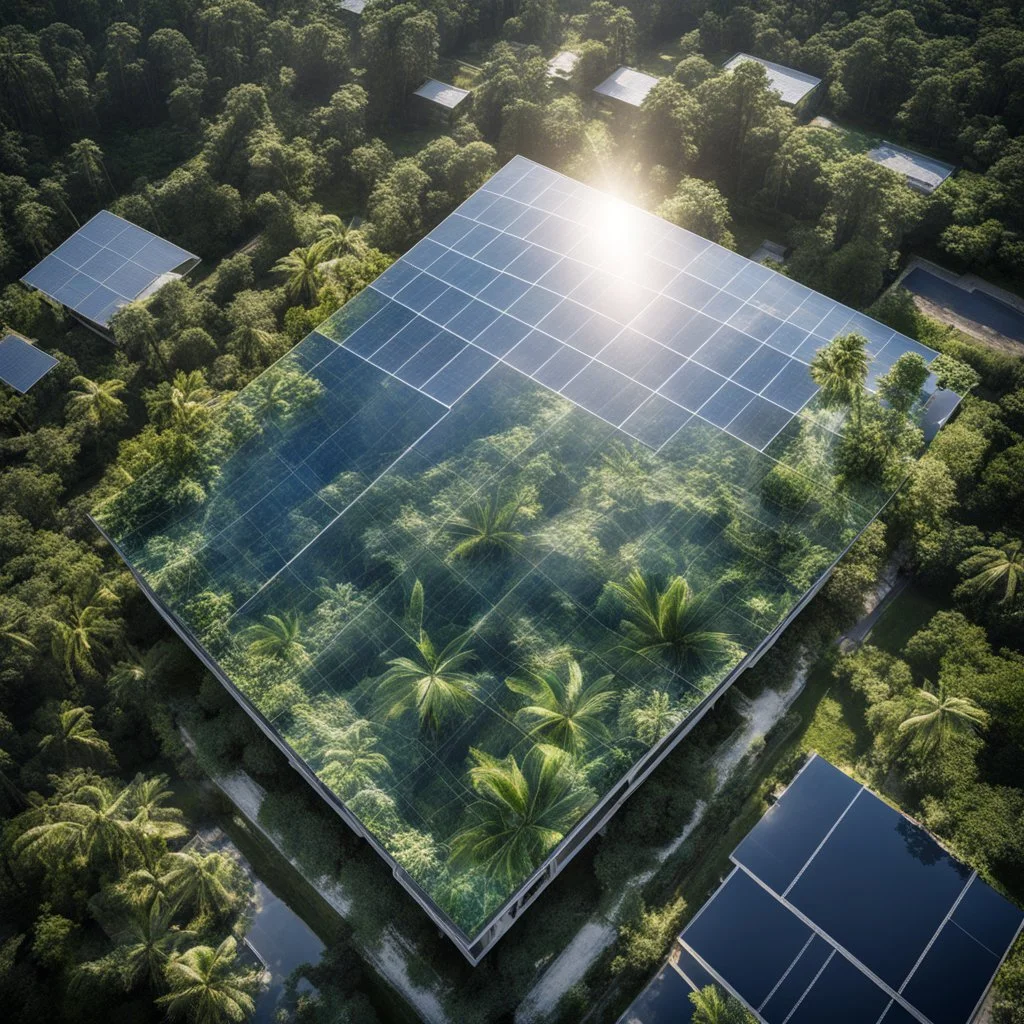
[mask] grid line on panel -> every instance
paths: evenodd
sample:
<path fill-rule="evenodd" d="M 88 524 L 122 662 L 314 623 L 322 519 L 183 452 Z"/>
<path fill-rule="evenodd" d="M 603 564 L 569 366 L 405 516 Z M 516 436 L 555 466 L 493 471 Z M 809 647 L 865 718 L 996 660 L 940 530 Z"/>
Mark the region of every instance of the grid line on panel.
<path fill-rule="evenodd" d="M 600 358 L 600 355 L 622 335 L 625 330 L 636 330 L 638 329 L 623 325 L 603 346 L 596 355 L 591 355 L 583 350 L 573 345 L 571 335 L 568 340 L 564 341 L 550 334 L 541 327 L 533 325 L 526 321 L 519 318 L 513 313 L 509 312 L 507 308 L 504 309 L 494 305 L 479 297 L 479 295 L 474 295 L 461 289 L 457 284 L 450 284 L 439 277 L 431 273 L 428 264 L 428 268 L 417 268 L 421 274 L 425 274 L 444 286 L 458 291 L 472 299 L 485 305 L 499 314 L 507 316 L 528 328 L 532 331 L 536 331 L 550 338 L 559 345 L 571 348 L 583 355 L 587 357 L 589 362 L 593 362 L 606 367 L 625 377 L 634 383 L 650 392 L 656 391 L 657 389 L 644 384 L 625 374 L 620 370 L 609 364 Z M 767 389 L 770 385 L 784 370 L 785 366 L 781 367 L 764 386 L 761 392 L 756 392 L 735 381 L 731 375 L 726 376 L 707 366 L 698 359 L 692 356 L 688 357 L 697 364 L 723 377 L 725 381 L 731 381 L 736 387 L 740 387 L 752 397 L 759 397 L 787 413 L 788 418 L 787 422 L 782 425 L 763 447 L 759 447 L 740 437 L 736 434 L 730 432 L 730 435 L 758 451 L 762 451 L 786 427 L 796 413 L 791 410 L 789 410 L 775 402 L 771 399 L 763 395 L 763 391 Z M 429 315 L 429 306 L 423 310 L 419 310 L 405 304 L 401 298 L 401 289 L 398 290 L 400 291 L 393 296 L 389 296 L 382 292 L 378 293 L 400 305 L 404 308 L 423 318 L 440 329 L 443 329 L 444 325 L 440 324 L 435 320 L 432 320 Z M 763 345 L 767 344 L 758 340 L 749 335 L 745 335 L 745 337 L 749 337 L 757 346 L 736 370 L 736 372 L 752 358 Z M 664 288 L 662 291 L 655 293 L 650 301 L 643 307 L 639 310 L 636 316 L 638 316 L 648 308 L 660 297 L 665 295 Z M 675 351 L 666 346 L 656 338 L 653 338 L 648 335 L 643 336 L 664 350 L 671 352 Z M 562 394 L 565 387 L 572 383 L 576 376 L 583 372 L 586 367 L 584 366 L 557 391 L 557 393 Z M 503 356 L 499 356 L 498 359 L 503 362 L 503 363 L 520 372 L 524 372 L 520 367 L 516 366 Z M 688 412 L 698 412 L 698 410 L 694 410 L 688 409 L 677 402 L 675 402 L 667 396 L 663 396 L 676 405 Z M 508 274 L 508 276 L 512 277 L 521 282 L 529 286 L 531 283 L 513 274 Z M 603 417 L 600 417 L 614 426 L 619 427 L 624 420 L 614 422 Z M 589 307 L 583 306 L 590 312 L 595 315 L 604 315 Z M 716 426 L 719 429 L 726 429 L 726 427 L 722 427 L 715 424 L 710 421 L 705 419 L 705 422 L 709 422 L 712 426 Z M 479 348 L 483 347 L 476 344 L 475 339 L 467 343 Z M 802 403 L 801 408 L 804 407 L 813 395 L 813 394 Z M 567 296 L 561 296 L 560 301 L 561 302 L 569 301 Z M 703 343 L 706 345 L 710 345 L 714 340 L 714 334 L 708 342 Z M 527 374 L 535 379 L 534 374 L 538 371 L 535 370 Z M 500 270 L 497 272 L 506 274 L 508 273 L 507 270 Z M 566 258 L 559 254 L 555 254 L 559 256 L 560 260 Z M 714 396 L 713 394 L 704 401 L 708 401 Z M 552 358 L 557 352 L 552 354 L 548 359 Z M 643 334 L 643 331 L 637 331 L 637 333 Z M 485 332 L 487 328 L 484 328 L 484 332 L 481 332 L 481 334 Z M 369 358 L 372 363 L 372 355 Z M 595 415 L 599 415 L 599 413 L 592 413 Z M 787 354 L 779 352 L 780 354 L 785 355 Z M 652 449 L 656 451 L 661 449 Z M 557 304 L 554 309 L 558 308 Z M 716 389 L 716 393 L 720 389 Z M 509 262 L 514 262 L 514 258 L 513 260 Z M 543 322 L 543 319 L 539 322 Z M 540 367 L 537 368 L 539 371 Z M 736 330 L 740 329 L 734 328 Z"/>
<path fill-rule="evenodd" d="M 805 989 L 781 1024 L 787 1024 L 811 990 L 820 978 L 835 956 L 838 951 L 833 948 L 824 962 Z"/>
<path fill-rule="evenodd" d="M 865 790 L 865 786 L 861 786 L 830 828 L 781 895 L 785 899 L 800 879 L 817 855 L 827 842 L 857 800 Z"/>

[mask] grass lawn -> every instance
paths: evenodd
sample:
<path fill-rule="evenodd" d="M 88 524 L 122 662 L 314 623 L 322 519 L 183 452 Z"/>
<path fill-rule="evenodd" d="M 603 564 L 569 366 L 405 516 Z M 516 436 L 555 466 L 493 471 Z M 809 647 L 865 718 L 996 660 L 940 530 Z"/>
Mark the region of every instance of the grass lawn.
<path fill-rule="evenodd" d="M 911 584 L 893 599 L 868 635 L 867 642 L 892 654 L 899 656 L 907 641 L 928 623 L 935 614 L 947 606 L 936 597 L 915 583 Z"/>

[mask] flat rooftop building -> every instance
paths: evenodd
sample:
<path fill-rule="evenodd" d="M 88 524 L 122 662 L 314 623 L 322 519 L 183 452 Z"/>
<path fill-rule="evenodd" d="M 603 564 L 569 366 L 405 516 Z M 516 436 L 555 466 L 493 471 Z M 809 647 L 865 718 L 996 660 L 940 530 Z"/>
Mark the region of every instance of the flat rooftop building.
<path fill-rule="evenodd" d="M 471 97 L 471 91 L 433 79 L 429 79 L 412 94 L 423 103 L 433 107 L 442 117 L 450 117 Z"/>
<path fill-rule="evenodd" d="M 107 211 L 101 211 L 21 278 L 22 282 L 61 305 L 84 325 L 105 336 L 109 336 L 109 321 L 119 309 L 128 304 L 148 298 L 167 282 L 182 277 L 199 263 L 199 257 L 162 238 Z"/>
<path fill-rule="evenodd" d="M 874 320 L 698 236 L 522 157 L 514 158 L 371 284 L 217 412 L 202 443 L 218 464 L 204 467 L 202 488 L 181 487 L 180 471 L 160 463 L 96 509 L 93 517 L 162 614 L 330 806 L 387 861 L 395 876 L 472 962 L 477 962 L 738 676 L 773 643 L 892 494 L 880 484 L 850 479 L 836 469 L 844 410 L 826 407 L 808 370 L 813 354 L 835 336 L 855 331 L 867 338 L 871 386 L 904 353 L 937 354 Z M 651 601 L 677 601 L 714 641 L 699 652 L 647 644 L 637 608 Z M 584 695 L 588 714 L 558 726 L 548 713 Z M 665 709 L 661 728 L 650 731 L 638 712 L 653 702 Z M 529 812 L 508 803 L 512 791 L 525 794 Z M 537 829 L 516 828 L 526 812 Z"/>
<path fill-rule="evenodd" d="M 548 76 L 566 81 L 570 79 L 575 67 L 579 60 L 579 55 L 571 51 L 566 50 L 558 53 L 548 62 Z"/>
<path fill-rule="evenodd" d="M 360 16 L 364 11 L 367 4 L 368 0 L 339 0 L 338 5 L 339 9 L 351 15 Z"/>
<path fill-rule="evenodd" d="M 594 89 L 594 92 L 603 97 L 616 100 L 631 106 L 640 107 L 648 94 L 660 79 L 628 67 L 620 67 Z"/>
<path fill-rule="evenodd" d="M 765 68 L 771 88 L 777 93 L 784 104 L 791 106 L 797 106 L 820 85 L 822 79 L 746 53 L 737 53 L 726 61 L 723 68 L 730 71 L 742 63 L 751 62 L 756 63 Z"/>
<path fill-rule="evenodd" d="M 904 177 L 910 187 L 924 194 L 930 194 L 955 172 L 955 166 L 896 145 L 886 140 L 867 153 L 868 158 Z"/>
<path fill-rule="evenodd" d="M 1001 963 L 1021 930 L 1024 914 L 965 865 L 954 859 L 925 830 L 815 754 L 781 797 L 732 853 L 733 871 L 685 928 L 668 968 L 697 988 L 712 981 L 743 1001 L 759 1020 L 773 1024 L 865 1024 L 967 1024 L 974 1020 Z M 627 1018 L 650 1024 L 673 1018 L 636 1014 Z"/>

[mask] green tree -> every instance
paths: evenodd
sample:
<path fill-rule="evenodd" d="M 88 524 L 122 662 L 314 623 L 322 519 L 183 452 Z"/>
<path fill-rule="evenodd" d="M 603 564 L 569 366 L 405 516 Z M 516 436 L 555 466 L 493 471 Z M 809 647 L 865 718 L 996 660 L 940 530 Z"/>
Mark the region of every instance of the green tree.
<path fill-rule="evenodd" d="M 153 988 L 162 987 L 166 972 L 172 958 L 181 947 L 194 941 L 195 935 L 174 925 L 175 905 L 166 903 L 158 893 L 148 905 L 134 908 L 113 934 L 115 948 L 99 960 L 83 962 L 78 968 L 80 978 L 92 978 L 107 982 L 129 991 L 144 983 Z"/>
<path fill-rule="evenodd" d="M 389 717 L 396 717 L 415 709 L 421 727 L 436 732 L 448 717 L 465 714 L 475 698 L 479 685 L 473 675 L 464 671 L 463 667 L 475 661 L 475 651 L 466 647 L 473 636 L 471 631 L 459 635 L 438 652 L 427 633 L 422 628 L 414 644 L 415 656 L 394 658 L 388 662 L 388 667 L 377 687 L 378 700 L 387 705 Z"/>
<path fill-rule="evenodd" d="M 70 392 L 67 407 L 72 417 L 83 421 L 93 427 L 100 427 L 121 422 L 125 418 L 126 413 L 123 401 L 117 397 L 127 386 L 124 381 L 116 379 L 98 382 L 80 375 L 73 377 L 70 384 L 77 385 L 78 389 Z"/>
<path fill-rule="evenodd" d="M 221 916 L 237 908 L 239 903 L 239 895 L 235 887 L 236 866 L 230 858 L 216 851 L 206 854 L 193 850 L 167 853 L 160 862 L 161 881 L 176 906 L 183 904 L 192 907 L 204 918 Z"/>
<path fill-rule="evenodd" d="M 612 738 L 604 720 L 617 697 L 613 687 L 614 675 L 608 674 L 585 684 L 582 668 L 575 659 L 567 658 L 565 678 L 555 669 L 542 669 L 507 679 L 506 686 L 530 702 L 516 712 L 515 723 L 535 741 L 551 743 L 576 756 L 595 743 L 606 743 Z"/>
<path fill-rule="evenodd" d="M 324 738 L 326 742 L 323 752 L 323 767 L 318 774 L 329 787 L 343 799 L 349 799 L 357 793 L 375 785 L 380 776 L 390 771 L 390 765 L 386 756 L 376 748 L 377 741 L 370 722 L 364 719 L 358 719 L 341 728 L 332 728 Z"/>
<path fill-rule="evenodd" d="M 71 170 L 81 176 L 86 182 L 96 200 L 102 199 L 105 185 L 111 195 L 115 191 L 106 168 L 102 150 L 98 144 L 87 138 L 82 138 L 72 144 L 68 151 L 68 160 Z"/>
<path fill-rule="evenodd" d="M 208 421 L 215 392 L 208 385 L 203 370 L 182 371 L 178 370 L 171 381 L 165 381 L 144 395 L 150 419 L 162 427 L 171 427 L 188 434 Z"/>
<path fill-rule="evenodd" d="M 75 763 L 108 766 L 116 765 L 116 759 L 109 744 L 94 727 L 92 720 L 93 707 L 76 707 L 66 700 L 57 708 L 52 717 L 51 731 L 39 741 L 39 749 L 45 755 L 54 755 L 64 769 Z"/>
<path fill-rule="evenodd" d="M 109 644 L 118 634 L 118 627 L 109 617 L 109 612 L 118 599 L 103 583 L 96 583 L 80 597 L 62 602 L 58 606 L 58 613 L 51 621 L 51 651 L 63 666 L 69 679 L 73 679 L 76 672 L 92 673 L 96 668 L 95 655 L 106 653 Z"/>
<path fill-rule="evenodd" d="M 237 964 L 237 946 L 234 937 L 228 935 L 216 949 L 205 945 L 196 946 L 172 956 L 165 969 L 165 980 L 170 992 L 156 999 L 156 1005 L 166 1006 L 168 1015 L 172 1020 L 186 1020 L 196 1024 L 221 1024 L 244 1021 L 255 1009 L 253 996 L 260 986 L 260 971 L 243 968 Z"/>
<path fill-rule="evenodd" d="M 992 538 L 994 543 L 973 548 L 970 556 L 958 566 L 963 581 L 956 590 L 958 594 L 985 599 L 994 599 L 1001 605 L 1012 604 L 1017 598 L 1024 580 L 1024 540 L 997 534 Z"/>
<path fill-rule="evenodd" d="M 474 748 L 470 752 L 475 764 L 470 771 L 470 783 L 478 798 L 469 808 L 469 822 L 452 838 L 452 853 L 456 862 L 465 861 L 482 866 L 488 874 L 507 882 L 519 881 L 564 838 L 565 834 L 594 802 L 595 794 L 583 785 L 572 768 L 571 755 L 558 748 L 538 743 L 526 754 L 521 767 L 512 754 L 501 760 Z"/>
<path fill-rule="evenodd" d="M 729 653 L 732 648 L 732 640 L 729 634 L 707 628 L 714 611 L 708 604 L 707 595 L 695 595 L 686 580 L 680 576 L 673 577 L 662 591 L 655 580 L 634 569 L 625 583 L 611 582 L 608 589 L 622 601 L 625 614 L 619 627 L 624 637 L 621 646 L 635 656 L 652 657 L 666 661 L 673 670 L 682 672 L 699 671 L 712 660 Z"/>
<path fill-rule="evenodd" d="M 918 353 L 908 352 L 900 356 L 889 371 L 878 379 L 878 392 L 892 408 L 905 415 L 909 413 L 920 397 L 922 388 L 929 375 L 929 369 L 922 356 Z"/>
<path fill-rule="evenodd" d="M 307 307 L 315 306 L 319 300 L 322 277 L 320 266 L 323 261 L 323 249 L 317 244 L 305 247 L 296 247 L 288 254 L 277 261 L 272 268 L 274 272 L 286 275 L 285 290 L 289 298 Z"/>
<path fill-rule="evenodd" d="M 665 200 L 658 209 L 658 215 L 669 221 L 727 248 L 735 248 L 735 240 L 729 228 L 731 217 L 727 202 L 713 183 L 691 177 L 683 177 L 672 196 Z"/>
<path fill-rule="evenodd" d="M 929 755 L 940 749 L 953 735 L 976 733 L 988 727 L 989 715 L 969 698 L 949 695 L 941 680 L 937 693 L 922 687 L 915 692 L 913 712 L 899 724 L 899 731 L 912 745 Z"/>
<path fill-rule="evenodd" d="M 736 998 L 723 993 L 716 985 L 708 985 L 703 988 L 690 993 L 689 998 L 694 1007 L 693 1016 L 693 1024 L 753 1024 L 754 1018 Z"/>
<path fill-rule="evenodd" d="M 853 411 L 855 425 L 860 426 L 864 387 L 869 361 L 866 351 L 866 339 L 859 335 L 851 333 L 837 337 L 816 352 L 810 364 L 810 374 L 815 383 L 820 387 L 825 400 L 834 404 L 849 405 Z"/>

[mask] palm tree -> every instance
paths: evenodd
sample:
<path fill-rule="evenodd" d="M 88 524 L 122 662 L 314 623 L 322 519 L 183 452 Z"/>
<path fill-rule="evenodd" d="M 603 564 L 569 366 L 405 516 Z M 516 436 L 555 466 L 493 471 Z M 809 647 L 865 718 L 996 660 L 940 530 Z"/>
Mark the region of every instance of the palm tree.
<path fill-rule="evenodd" d="M 0 644 L 26 651 L 35 651 L 36 647 L 29 637 L 21 631 L 21 625 L 24 615 L 13 613 L 7 605 L 0 605 Z"/>
<path fill-rule="evenodd" d="M 145 702 L 151 694 L 154 686 L 154 674 L 159 657 L 154 648 L 142 653 L 133 647 L 128 647 L 129 658 L 117 663 L 107 676 L 107 685 L 121 704 L 131 703 L 140 704 Z"/>
<path fill-rule="evenodd" d="M 555 670 L 543 670 L 527 673 L 524 678 L 510 678 L 506 680 L 506 687 L 528 699 L 530 703 L 516 712 L 514 721 L 533 739 L 552 743 L 575 756 L 581 754 L 593 741 L 608 742 L 612 736 L 602 720 L 617 696 L 611 687 L 615 676 L 605 675 L 585 685 L 582 669 L 576 659 L 568 658 L 566 681 Z"/>
<path fill-rule="evenodd" d="M 323 754 L 324 766 L 318 774 L 329 787 L 343 799 L 347 799 L 357 792 L 375 784 L 378 777 L 391 769 L 386 756 L 376 749 L 377 738 L 372 734 L 371 722 L 361 718 L 343 728 L 330 730 Z"/>
<path fill-rule="evenodd" d="M 54 717 L 53 730 L 39 741 L 39 749 L 45 754 L 57 754 L 63 767 L 68 767 L 74 762 L 96 764 L 110 767 L 116 765 L 116 759 L 111 748 L 95 728 L 92 721 L 93 707 L 76 707 L 66 701 L 61 703 Z"/>
<path fill-rule="evenodd" d="M 282 615 L 270 614 L 264 617 L 263 623 L 253 625 L 245 631 L 249 638 L 249 651 L 255 655 L 291 663 L 308 661 L 308 656 L 305 646 L 301 640 L 302 624 L 298 613 L 286 612 Z"/>
<path fill-rule="evenodd" d="M 682 718 L 682 712 L 674 706 L 668 694 L 660 690 L 654 690 L 647 694 L 637 693 L 637 700 L 629 700 L 630 694 L 624 700 L 624 704 L 628 701 L 629 707 L 624 709 L 623 717 L 626 728 L 642 743 L 647 746 L 652 746 L 670 732 Z"/>
<path fill-rule="evenodd" d="M 464 713 L 472 703 L 479 686 L 473 676 L 461 669 L 475 659 L 475 652 L 465 648 L 472 635 L 471 631 L 460 634 L 438 653 L 427 633 L 421 629 L 418 640 L 414 642 L 416 656 L 391 659 L 378 685 L 378 699 L 389 706 L 388 717 L 397 717 L 411 709 L 416 710 L 421 727 L 436 732 L 449 716 Z"/>
<path fill-rule="evenodd" d="M 178 371 L 171 382 L 164 382 L 147 395 L 147 405 L 151 418 L 186 432 L 207 416 L 216 393 L 208 385 L 201 370 L 186 372 Z"/>
<path fill-rule="evenodd" d="M 323 214 L 318 218 L 319 228 L 317 240 L 320 250 L 321 258 L 325 260 L 340 256 L 351 248 L 353 240 L 358 238 L 358 232 L 353 231 L 351 222 L 346 222 L 336 214 Z"/>
<path fill-rule="evenodd" d="M 68 401 L 68 407 L 74 417 L 82 419 L 91 426 L 98 426 L 119 421 L 124 415 L 124 403 L 116 396 L 127 387 L 124 381 L 117 379 L 99 382 L 80 375 L 73 378 L 71 383 L 78 386 L 79 390 L 71 392 Z"/>
<path fill-rule="evenodd" d="M 538 743 L 526 754 L 521 767 L 512 754 L 501 760 L 475 749 L 470 750 L 476 765 L 470 770 L 470 782 L 479 799 L 470 806 L 470 823 L 452 838 L 452 851 L 456 862 L 464 860 L 481 865 L 488 874 L 507 882 L 518 881 L 561 841 L 566 833 L 594 802 L 595 794 L 582 785 L 573 771 L 571 755 L 558 748 Z"/>
<path fill-rule="evenodd" d="M 221 1024 L 226 1021 L 243 1022 L 255 1009 L 253 995 L 260 985 L 260 972 L 236 967 L 237 947 L 234 937 L 229 936 L 215 949 L 208 946 L 196 946 L 172 957 L 166 966 L 165 979 L 170 991 L 156 1000 L 157 1005 L 165 1005 L 171 1019 L 186 1019 L 195 1024 Z"/>
<path fill-rule="evenodd" d="M 988 714 L 969 698 L 948 695 L 941 681 L 937 693 L 925 688 L 917 689 L 915 696 L 915 706 L 913 712 L 899 724 L 899 733 L 905 735 L 911 744 L 916 744 L 923 752 L 928 753 L 942 747 L 951 736 L 968 734 L 980 731 L 987 727 L 989 720 Z"/>
<path fill-rule="evenodd" d="M 243 364 L 250 366 L 263 361 L 272 350 L 275 339 L 273 332 L 261 327 L 257 323 L 249 321 L 238 325 L 232 332 L 229 339 L 230 349 L 236 354 Z"/>
<path fill-rule="evenodd" d="M 117 634 L 117 625 L 107 617 L 107 611 L 118 599 L 102 582 L 97 582 L 85 596 L 64 604 L 63 617 L 52 620 L 51 650 L 53 654 L 63 665 L 69 679 L 73 679 L 75 671 L 95 671 L 95 654 L 106 652 L 106 644 Z"/>
<path fill-rule="evenodd" d="M 611 582 L 610 589 L 624 602 L 625 612 L 620 628 L 625 637 L 622 647 L 636 656 L 661 658 L 675 671 L 699 670 L 710 660 L 728 652 L 732 646 L 730 634 L 706 628 L 711 616 L 705 595 L 694 595 L 685 579 L 680 576 L 673 577 L 664 590 L 660 590 L 655 581 L 645 576 L 638 570 L 632 570 L 625 584 Z"/>
<path fill-rule="evenodd" d="M 234 908 L 238 901 L 233 885 L 234 866 L 232 861 L 222 853 L 214 852 L 204 855 L 194 851 L 170 852 L 161 860 L 160 867 L 162 871 L 161 880 L 177 904 L 186 904 L 194 907 L 202 917 L 219 916 Z"/>
<path fill-rule="evenodd" d="M 158 775 L 147 778 L 139 774 L 132 782 L 133 824 L 145 840 L 157 839 L 165 842 L 184 837 L 188 832 L 182 822 L 183 814 L 179 808 L 165 805 L 175 796 L 168 786 L 170 781 L 166 775 Z"/>
<path fill-rule="evenodd" d="M 132 809 L 132 786 L 117 788 L 112 781 L 83 775 L 69 781 L 58 793 L 52 802 L 27 812 L 30 826 L 15 839 L 12 850 L 18 859 L 39 859 L 45 863 L 62 864 L 77 861 L 97 866 L 112 864 L 117 867 L 138 858 L 141 842 L 139 830 L 130 817 Z"/>
<path fill-rule="evenodd" d="M 277 261 L 271 270 L 286 275 L 285 292 L 291 300 L 300 302 L 307 307 L 315 306 L 319 300 L 319 290 L 322 283 L 320 265 L 323 261 L 323 251 L 317 243 L 305 248 L 297 247 Z"/>
<path fill-rule="evenodd" d="M 958 588 L 961 592 L 983 598 L 993 597 L 998 593 L 997 604 L 1013 604 L 1024 579 L 1024 541 L 1016 538 L 1007 539 L 997 536 L 995 544 L 975 547 L 968 558 L 959 565 L 959 572 L 966 577 Z"/>
<path fill-rule="evenodd" d="M 258 402 L 250 408 L 254 418 L 259 422 L 274 418 L 278 415 L 288 411 L 289 405 L 284 378 L 279 374 L 275 374 L 271 371 L 252 385 L 247 391 L 257 396 Z"/>
<path fill-rule="evenodd" d="M 495 496 L 469 508 L 465 515 L 453 519 L 447 526 L 449 533 L 459 541 L 449 554 L 450 559 L 480 559 L 495 558 L 514 552 L 524 540 L 524 536 L 514 528 L 525 503 L 521 496 L 503 503 Z"/>
<path fill-rule="evenodd" d="M 160 986 L 172 957 L 181 946 L 195 940 L 195 934 L 172 925 L 176 907 L 172 904 L 167 904 L 158 893 L 148 904 L 136 907 L 114 936 L 116 948 L 99 960 L 81 964 L 78 969 L 82 976 L 117 983 L 127 992 L 145 981 L 154 988 Z"/>
<path fill-rule="evenodd" d="M 827 401 L 850 405 L 853 409 L 855 425 L 860 425 L 861 403 L 869 362 L 865 347 L 867 341 L 860 335 L 851 333 L 837 337 L 816 352 L 810 364 L 810 374 L 815 383 L 819 385 Z"/>
<path fill-rule="evenodd" d="M 83 138 L 72 144 L 68 151 L 68 157 L 71 168 L 79 173 L 87 182 L 97 199 L 102 197 L 102 185 L 105 181 L 111 193 L 115 192 L 104 162 L 102 150 L 98 144 L 87 138 Z"/>

